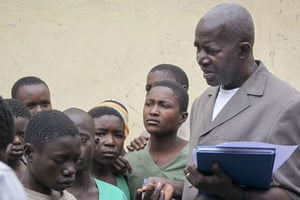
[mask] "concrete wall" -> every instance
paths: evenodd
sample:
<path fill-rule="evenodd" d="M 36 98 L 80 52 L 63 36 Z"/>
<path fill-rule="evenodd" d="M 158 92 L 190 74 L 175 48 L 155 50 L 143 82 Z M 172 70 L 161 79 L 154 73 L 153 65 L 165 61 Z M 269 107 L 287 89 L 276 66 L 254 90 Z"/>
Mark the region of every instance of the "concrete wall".
<path fill-rule="evenodd" d="M 196 24 L 202 15 L 210 8 L 219 3 L 227 1 L 213 0 L 86 0 L 25 0 L 0 0 L 0 94 L 5 97 L 10 97 L 10 89 L 14 82 L 22 76 L 33 75 L 40 77 L 49 85 L 52 95 L 53 107 L 62 110 L 72 106 L 88 110 L 99 102 L 109 98 L 114 98 L 124 103 L 129 109 L 131 134 L 128 140 L 140 134 L 143 129 L 142 116 L 142 109 L 144 101 L 144 87 L 146 75 L 150 68 L 157 64 L 164 63 L 171 63 L 181 66 L 187 73 L 190 79 L 190 95 L 191 101 L 207 87 L 195 59 L 195 50 L 193 46 L 194 32 Z M 235 1 L 247 7 L 252 14 L 256 25 L 256 35 L 255 54 L 257 59 L 262 59 L 271 71 L 300 90 L 300 64 L 300 0 L 242 0 Z"/>

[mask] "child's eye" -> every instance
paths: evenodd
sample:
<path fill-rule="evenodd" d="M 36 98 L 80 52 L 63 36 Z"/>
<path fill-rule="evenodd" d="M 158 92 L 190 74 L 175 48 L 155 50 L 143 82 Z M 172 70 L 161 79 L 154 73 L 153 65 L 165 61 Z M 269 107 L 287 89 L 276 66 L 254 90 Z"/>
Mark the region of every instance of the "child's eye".
<path fill-rule="evenodd" d="M 44 107 L 49 107 L 50 103 L 42 103 L 41 106 Z"/>
<path fill-rule="evenodd" d="M 86 143 L 87 142 L 89 138 L 86 134 L 80 133 L 81 141 L 81 143 Z"/>
<path fill-rule="evenodd" d="M 21 138 L 24 138 L 24 131 L 17 133 L 16 135 Z"/>
<path fill-rule="evenodd" d="M 103 132 L 97 132 L 96 131 L 95 136 L 102 137 L 106 134 Z"/>
<path fill-rule="evenodd" d="M 167 104 L 162 104 L 160 105 L 164 108 L 168 108 L 171 107 Z"/>
<path fill-rule="evenodd" d="M 151 88 L 151 85 L 147 85 L 145 88 L 146 92 L 149 92 Z"/>
<path fill-rule="evenodd" d="M 166 109 L 167 109 L 172 107 L 170 103 L 168 102 L 163 101 L 159 103 L 159 107 Z"/>
<path fill-rule="evenodd" d="M 145 102 L 145 106 L 149 107 L 153 105 L 152 104 L 151 102 Z"/>
<path fill-rule="evenodd" d="M 207 54 L 212 55 L 217 55 L 215 54 L 219 53 L 219 51 L 215 49 L 208 49 L 207 52 Z"/>
<path fill-rule="evenodd" d="M 83 144 L 87 142 L 89 140 L 85 138 L 81 138 L 81 143 L 83 143 Z"/>
<path fill-rule="evenodd" d="M 60 164 L 64 162 L 64 159 L 62 158 L 54 158 L 53 160 L 56 164 Z"/>
<path fill-rule="evenodd" d="M 79 162 L 80 155 L 79 155 L 75 157 L 74 162 L 78 164 Z"/>
<path fill-rule="evenodd" d="M 33 110 L 36 106 L 36 104 L 27 104 L 26 107 L 31 110 L 32 108 Z"/>
<path fill-rule="evenodd" d="M 123 139 L 125 136 L 124 137 L 124 132 L 116 132 L 115 135 L 117 138 Z"/>

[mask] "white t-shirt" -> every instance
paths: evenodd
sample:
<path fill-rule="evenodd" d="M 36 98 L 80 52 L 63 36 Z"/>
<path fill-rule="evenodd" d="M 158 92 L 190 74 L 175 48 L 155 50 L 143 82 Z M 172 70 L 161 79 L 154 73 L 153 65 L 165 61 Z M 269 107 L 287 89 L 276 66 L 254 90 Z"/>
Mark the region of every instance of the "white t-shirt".
<path fill-rule="evenodd" d="M 212 122 L 215 118 L 226 104 L 238 90 L 240 88 L 237 88 L 229 90 L 224 90 L 221 86 L 217 97 L 214 106 L 213 114 L 212 118 Z"/>
<path fill-rule="evenodd" d="M 51 196 L 40 193 L 27 188 L 25 188 L 26 194 L 27 192 L 28 200 L 51 200 L 54 198 L 52 197 Z M 76 200 L 76 198 L 70 193 L 65 190 L 63 192 L 62 198 L 61 196 L 58 200 Z"/>
<path fill-rule="evenodd" d="M 15 173 L 9 166 L 4 163 L 0 161 L 0 199 L 3 200 L 27 200 L 26 194 L 23 186 L 17 177 Z"/>

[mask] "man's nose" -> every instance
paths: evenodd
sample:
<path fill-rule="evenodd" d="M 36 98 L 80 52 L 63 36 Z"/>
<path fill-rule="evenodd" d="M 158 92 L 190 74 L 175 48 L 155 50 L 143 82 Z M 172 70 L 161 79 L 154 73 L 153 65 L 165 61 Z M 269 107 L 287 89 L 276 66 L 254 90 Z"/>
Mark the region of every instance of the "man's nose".
<path fill-rule="evenodd" d="M 197 55 L 197 61 L 199 65 L 204 66 L 209 64 L 210 62 L 210 60 L 206 52 L 202 50 L 198 52 Z"/>

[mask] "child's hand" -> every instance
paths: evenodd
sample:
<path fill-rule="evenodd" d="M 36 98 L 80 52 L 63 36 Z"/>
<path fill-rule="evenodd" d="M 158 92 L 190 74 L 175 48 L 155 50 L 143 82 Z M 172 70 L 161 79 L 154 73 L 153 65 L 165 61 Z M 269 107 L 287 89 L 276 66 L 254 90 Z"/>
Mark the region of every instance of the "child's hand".
<path fill-rule="evenodd" d="M 129 151 L 131 151 L 144 149 L 145 145 L 146 146 L 149 139 L 149 136 L 146 136 L 142 135 L 140 136 L 139 137 L 134 139 L 134 140 L 129 143 L 131 144 L 126 147 Z"/>
<path fill-rule="evenodd" d="M 20 160 L 23 155 L 23 147 L 24 149 L 23 145 L 15 145 L 11 143 L 7 146 L 6 153 L 6 157 L 8 161 L 15 161 Z"/>
<path fill-rule="evenodd" d="M 144 185 L 143 183 L 143 187 L 138 189 L 136 195 L 136 200 L 171 200 L 174 192 L 174 190 L 173 186 L 165 181 L 165 179 L 160 178 L 156 177 L 153 177 L 146 179 Z"/>
<path fill-rule="evenodd" d="M 113 173 L 117 175 L 121 175 L 126 173 L 129 172 L 130 174 L 132 169 L 131 166 L 127 160 L 121 156 L 119 156 L 116 160 L 112 166 L 111 170 L 112 170 Z"/>
<path fill-rule="evenodd" d="M 164 184 L 160 182 L 157 183 L 150 183 L 146 185 L 145 185 L 137 190 L 136 198 L 134 199 L 139 200 L 171 200 L 172 194 L 169 193 L 172 193 L 172 186 L 167 184 Z"/>

